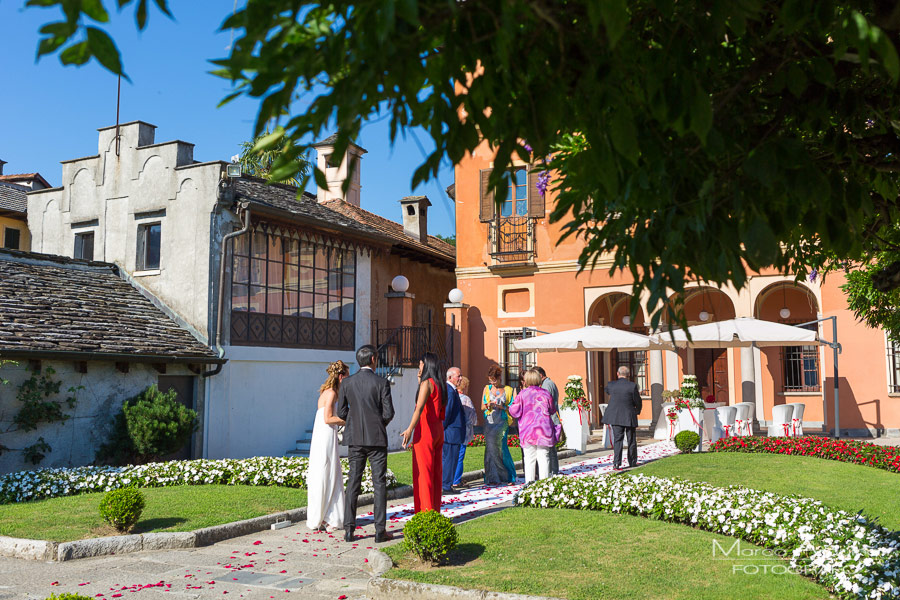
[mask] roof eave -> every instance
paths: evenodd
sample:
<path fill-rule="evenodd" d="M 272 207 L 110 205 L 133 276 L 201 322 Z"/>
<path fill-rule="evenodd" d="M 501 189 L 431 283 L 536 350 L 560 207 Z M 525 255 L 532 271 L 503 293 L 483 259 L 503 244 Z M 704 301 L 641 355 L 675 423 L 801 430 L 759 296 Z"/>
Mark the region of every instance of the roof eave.
<path fill-rule="evenodd" d="M 228 359 L 211 356 L 180 356 L 122 353 L 110 353 L 87 351 L 76 351 L 12 349 L 0 349 L 0 354 L 5 359 L 37 359 L 68 360 L 143 363 L 156 364 L 160 363 L 175 364 L 225 364 Z"/>

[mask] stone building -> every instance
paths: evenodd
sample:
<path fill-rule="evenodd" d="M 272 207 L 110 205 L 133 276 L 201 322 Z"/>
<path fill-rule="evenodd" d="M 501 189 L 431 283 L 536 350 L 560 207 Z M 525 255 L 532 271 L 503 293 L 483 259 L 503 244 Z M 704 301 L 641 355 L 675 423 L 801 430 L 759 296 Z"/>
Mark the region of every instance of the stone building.
<path fill-rule="evenodd" d="M 203 389 L 207 377 L 225 360 L 218 357 L 166 308 L 143 291 L 114 264 L 0 249 L 0 359 L 14 363 L 3 365 L 2 374 L 10 382 L 0 388 L 0 445 L 19 450 L 42 438 L 53 448 L 39 466 L 69 466 L 91 463 L 99 446 L 110 438 L 111 419 L 123 402 L 153 384 L 177 390 L 181 403 L 194 408 L 193 389 Z M 75 387 L 76 406 L 62 410 L 71 417 L 63 422 L 41 425 L 36 431 L 24 431 L 13 422 L 21 404 L 17 398 L 19 387 L 34 372 L 49 373 L 63 392 Z M 20 452 L 0 452 L 0 473 L 30 468 Z"/>
<path fill-rule="evenodd" d="M 271 185 L 251 177 L 227 177 L 225 161 L 199 162 L 193 159 L 193 145 L 179 140 L 155 143 L 155 126 L 140 121 L 99 130 L 98 154 L 63 162 L 62 187 L 31 192 L 28 196 L 28 221 L 35 251 L 74 257 L 90 242 L 94 259 L 114 263 L 136 283 L 167 306 L 227 365 L 195 390 L 196 405 L 202 417 L 201 443 L 194 455 L 212 458 L 280 455 L 294 448 L 312 427 L 319 387 L 329 363 L 339 359 L 353 365 L 356 347 L 378 341 L 378 304 L 390 302 L 383 281 L 407 271 L 412 296 L 419 288 L 437 310 L 454 284 L 452 253 L 398 238 L 361 217 L 358 192 L 350 202 L 339 195 L 340 181 L 330 181 L 327 201 L 289 186 Z M 397 394 L 398 422 L 409 418 L 412 400 Z M 331 179 L 346 177 L 345 158 L 328 171 Z M 325 143 L 317 148 L 322 158 L 332 147 Z M 443 313 L 430 318 L 443 323 Z"/>

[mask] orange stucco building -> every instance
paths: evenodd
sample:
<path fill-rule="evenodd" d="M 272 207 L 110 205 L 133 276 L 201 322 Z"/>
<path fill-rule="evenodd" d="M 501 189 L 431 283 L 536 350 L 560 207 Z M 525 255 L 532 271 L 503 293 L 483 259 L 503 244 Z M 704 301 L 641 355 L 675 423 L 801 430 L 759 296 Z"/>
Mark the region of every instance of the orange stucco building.
<path fill-rule="evenodd" d="M 648 324 L 642 311 L 632 320 L 629 314 L 632 279 L 627 272 L 608 273 L 612 261 L 600 259 L 594 271 L 578 273 L 578 259 L 584 243 L 573 237 L 557 245 L 562 227 L 549 221 L 555 196 L 540 197 L 527 162 L 517 163 L 510 177 L 510 192 L 505 203 L 497 208 L 485 190 L 494 155 L 486 142 L 456 165 L 457 286 L 463 293 L 462 304 L 447 304 L 447 317 L 457 331 L 456 358 L 472 382 L 472 395 L 477 397 L 485 382 L 487 367 L 497 362 L 514 385 L 521 360 L 543 366 L 561 389 L 568 375 L 583 375 L 597 424 L 603 387 L 619 365 L 629 365 L 646 399 L 640 418 L 641 425 L 655 425 L 664 390 L 679 388 L 683 373 L 697 374 L 704 396 L 713 395 L 719 403 L 755 402 L 758 425 L 765 433 L 774 405 L 798 402 L 806 404 L 805 430 L 834 429 L 833 350 L 826 346 L 771 348 L 692 349 L 673 351 L 518 354 L 511 349 L 510 342 L 523 336 L 598 324 L 648 333 Z M 830 275 L 826 281 L 795 282 L 793 277 L 766 272 L 753 275 L 744 289 L 703 287 L 689 284 L 684 303 L 688 321 L 692 324 L 748 316 L 795 325 L 836 315 L 842 353 L 839 358 L 840 431 L 842 435 L 882 435 L 900 430 L 900 356 L 881 330 L 872 329 L 856 321 L 840 288 L 844 278 L 839 274 Z M 831 321 L 818 325 L 821 339 L 832 340 Z"/>

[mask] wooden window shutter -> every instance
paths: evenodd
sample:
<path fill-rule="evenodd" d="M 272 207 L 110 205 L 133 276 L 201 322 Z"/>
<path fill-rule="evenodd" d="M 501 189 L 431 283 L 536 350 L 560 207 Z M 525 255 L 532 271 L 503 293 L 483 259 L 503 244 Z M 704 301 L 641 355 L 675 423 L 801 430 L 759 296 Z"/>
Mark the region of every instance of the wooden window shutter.
<path fill-rule="evenodd" d="M 480 221 L 485 222 L 490 221 L 494 218 L 495 210 L 494 195 L 493 191 L 489 191 L 489 178 L 493 169 L 484 169 L 480 171 Z"/>
<path fill-rule="evenodd" d="M 534 170 L 529 170 L 528 175 L 528 216 L 530 217 L 543 219 L 545 216 L 545 198 L 539 192 L 537 188 L 537 184 L 540 173 Z"/>

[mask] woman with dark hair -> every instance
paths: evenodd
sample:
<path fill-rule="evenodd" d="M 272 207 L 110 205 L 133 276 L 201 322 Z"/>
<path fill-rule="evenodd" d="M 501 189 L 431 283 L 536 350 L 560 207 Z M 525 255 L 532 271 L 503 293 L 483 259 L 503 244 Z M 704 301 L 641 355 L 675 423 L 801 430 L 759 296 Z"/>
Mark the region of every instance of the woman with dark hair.
<path fill-rule="evenodd" d="M 511 387 L 500 385 L 502 372 L 498 366 L 494 365 L 489 368 L 487 375 L 489 384 L 484 388 L 481 405 L 485 418 L 484 428 L 485 444 L 484 467 L 484 480 L 486 484 L 503 484 L 514 483 L 516 479 L 516 470 L 507 444 L 508 423 L 507 410 L 513 399 L 513 391 Z"/>
<path fill-rule="evenodd" d="M 337 427 L 346 423 L 335 414 L 335 404 L 341 381 L 349 374 L 349 367 L 339 359 L 328 367 L 326 381 L 320 388 L 320 392 L 311 440 L 307 476 L 307 526 L 313 530 L 324 529 L 329 532 L 343 527 L 344 519 L 344 505 L 343 480 L 338 447 Z"/>
<path fill-rule="evenodd" d="M 447 399 L 447 392 L 438 358 L 435 354 L 427 352 L 419 362 L 419 388 L 416 405 L 409 427 L 402 434 L 404 448 L 408 447 L 411 438 L 413 449 L 413 464 L 414 509 L 416 513 L 431 510 L 440 511 L 442 487 L 442 455 L 444 440 L 443 420 Z"/>

